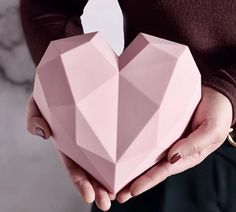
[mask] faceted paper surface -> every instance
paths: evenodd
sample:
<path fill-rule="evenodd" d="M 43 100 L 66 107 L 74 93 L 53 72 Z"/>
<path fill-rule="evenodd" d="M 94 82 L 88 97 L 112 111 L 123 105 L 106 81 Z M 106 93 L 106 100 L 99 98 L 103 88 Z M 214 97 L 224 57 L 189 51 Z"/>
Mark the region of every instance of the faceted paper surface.
<path fill-rule="evenodd" d="M 99 32 L 94 32 L 51 42 L 37 68 L 33 96 L 40 110 L 52 129 L 54 142 L 57 148 L 63 152 L 76 162 L 101 183 L 111 192 L 116 193 L 132 180 L 161 159 L 166 151 L 181 135 L 185 129 L 201 97 L 201 78 L 196 65 L 187 46 L 142 33 L 141 32 L 119 57 L 114 52 L 104 40 Z"/>

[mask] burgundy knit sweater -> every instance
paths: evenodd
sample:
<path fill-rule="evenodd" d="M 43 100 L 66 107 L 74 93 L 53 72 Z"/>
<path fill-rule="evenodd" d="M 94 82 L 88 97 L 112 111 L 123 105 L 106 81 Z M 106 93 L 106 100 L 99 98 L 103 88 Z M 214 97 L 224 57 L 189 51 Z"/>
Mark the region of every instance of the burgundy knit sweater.
<path fill-rule="evenodd" d="M 160 37 L 188 45 L 200 71 L 202 76 L 202 83 L 215 89 L 227 96 L 232 103 L 234 115 L 232 124 L 236 124 L 236 0 L 136 0 L 118 0 L 124 17 L 124 26 L 125 48 L 136 36 L 140 32 L 142 32 Z M 50 41 L 61 38 L 75 35 L 82 34 L 83 30 L 80 17 L 88 0 L 21 0 L 21 15 L 23 28 L 29 49 L 35 64 L 38 64 Z"/>

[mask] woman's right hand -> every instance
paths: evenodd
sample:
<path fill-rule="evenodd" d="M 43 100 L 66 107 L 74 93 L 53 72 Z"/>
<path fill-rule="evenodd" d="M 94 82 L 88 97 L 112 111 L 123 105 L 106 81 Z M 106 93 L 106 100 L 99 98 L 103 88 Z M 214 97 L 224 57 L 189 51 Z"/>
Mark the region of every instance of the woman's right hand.
<path fill-rule="evenodd" d="M 110 193 L 96 180 L 91 176 L 84 171 L 81 167 L 60 151 L 58 151 L 60 158 L 68 172 L 73 183 L 80 193 L 85 202 L 90 203 L 95 201 L 97 205 L 101 210 L 106 211 L 110 208 L 111 204 L 111 200 L 115 200 L 115 195 Z M 39 136 L 46 140 L 51 136 L 51 131 L 49 126 L 47 122 L 43 117 L 36 104 L 31 94 L 27 106 L 27 114 L 26 119 L 27 125 L 27 129 L 31 134 Z"/>

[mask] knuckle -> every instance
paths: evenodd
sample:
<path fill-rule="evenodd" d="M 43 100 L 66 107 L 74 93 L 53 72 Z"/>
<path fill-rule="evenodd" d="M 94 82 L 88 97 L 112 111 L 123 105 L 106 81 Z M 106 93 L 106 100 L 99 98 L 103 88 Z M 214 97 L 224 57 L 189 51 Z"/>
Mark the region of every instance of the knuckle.
<path fill-rule="evenodd" d="M 150 174 L 148 171 L 145 175 L 146 180 L 148 180 L 151 184 L 155 184 L 156 182 L 155 178 L 151 175 L 153 174 Z"/>
<path fill-rule="evenodd" d="M 28 121 L 26 126 L 26 130 L 31 134 L 34 134 L 34 132 L 32 124 Z"/>
<path fill-rule="evenodd" d="M 220 124 L 215 120 L 208 120 L 203 123 L 203 127 L 211 134 L 212 138 L 214 141 L 214 143 L 219 143 L 225 140 L 227 134 L 225 128 Z"/>
<path fill-rule="evenodd" d="M 171 168 L 168 163 L 164 165 L 164 173 L 165 173 L 163 177 L 166 178 L 167 178 L 167 177 L 172 175 L 171 172 Z"/>
<path fill-rule="evenodd" d="M 72 177 L 72 182 L 76 185 L 82 186 L 84 184 L 85 180 L 86 179 L 80 179 L 76 177 Z"/>
<path fill-rule="evenodd" d="M 28 123 L 26 127 L 26 128 L 29 133 L 31 133 L 31 127 Z"/>
<path fill-rule="evenodd" d="M 215 120 L 209 119 L 207 120 L 205 120 L 201 125 L 204 129 L 208 131 L 212 131 L 212 130 L 217 128 L 217 125 Z"/>
<path fill-rule="evenodd" d="M 216 143 L 219 143 L 225 140 L 227 134 L 224 129 L 221 128 L 223 127 L 215 126 L 211 128 L 211 130 L 213 138 Z"/>
<path fill-rule="evenodd" d="M 76 185 L 82 186 L 86 181 L 88 179 L 84 176 L 80 176 L 82 175 L 78 174 L 78 169 L 76 168 L 70 168 L 69 170 L 68 168 L 68 173 L 73 183 Z"/>
<path fill-rule="evenodd" d="M 85 179 L 79 179 L 81 178 L 77 176 L 79 175 L 77 175 L 72 172 L 69 173 L 71 179 L 74 184 L 79 185 L 83 184 L 84 180 Z"/>
<path fill-rule="evenodd" d="M 202 153 L 202 151 L 200 147 L 201 146 L 195 145 L 191 145 L 190 148 L 190 154 L 198 157 L 201 157 Z"/>

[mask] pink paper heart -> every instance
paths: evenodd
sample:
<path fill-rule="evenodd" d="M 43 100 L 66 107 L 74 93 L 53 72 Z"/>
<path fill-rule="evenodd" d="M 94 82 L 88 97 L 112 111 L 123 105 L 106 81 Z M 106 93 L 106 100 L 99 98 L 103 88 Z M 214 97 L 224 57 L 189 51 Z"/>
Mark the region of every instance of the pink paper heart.
<path fill-rule="evenodd" d="M 187 46 L 142 33 L 141 32 L 122 54 L 118 57 L 98 32 L 94 32 L 51 42 L 37 68 L 33 96 L 41 112 L 51 127 L 56 147 L 66 154 L 100 182 L 112 193 L 116 193 L 132 180 L 149 168 L 163 157 L 166 151 L 181 135 L 185 129 L 201 97 L 201 85 L 200 74 Z"/>

